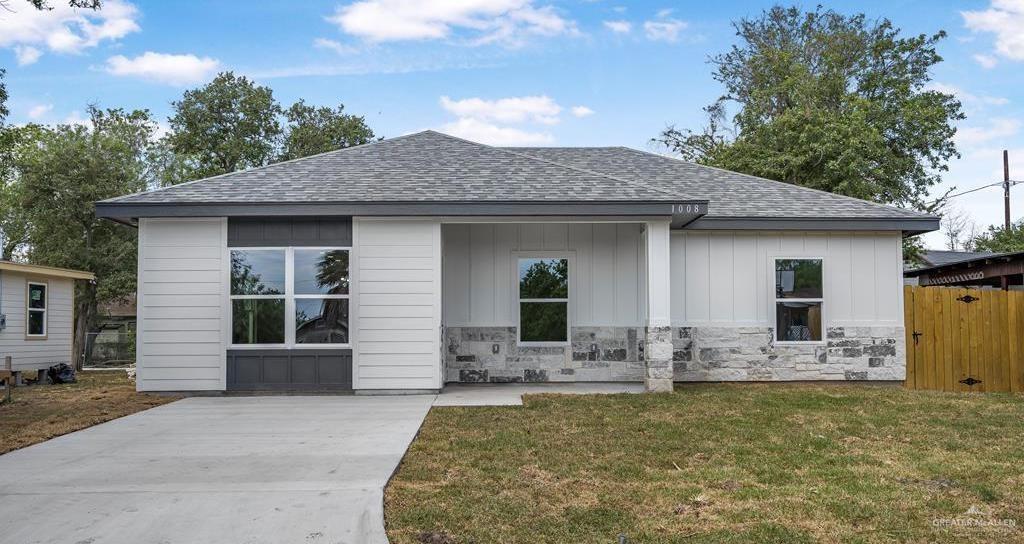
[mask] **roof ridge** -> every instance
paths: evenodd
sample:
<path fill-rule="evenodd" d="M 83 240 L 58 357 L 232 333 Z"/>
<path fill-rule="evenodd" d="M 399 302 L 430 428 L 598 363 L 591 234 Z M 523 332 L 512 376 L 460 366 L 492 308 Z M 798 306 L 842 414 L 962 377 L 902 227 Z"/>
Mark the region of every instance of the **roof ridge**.
<path fill-rule="evenodd" d="M 760 182 L 766 182 L 809 191 L 855 201 L 881 208 L 892 209 L 915 214 L 923 218 L 939 218 L 937 216 L 918 211 L 891 205 L 879 203 L 864 199 L 849 196 L 804 186 L 779 181 L 713 166 L 705 165 L 669 156 L 659 154 L 626 146 L 617 146 L 617 147 L 640 154 L 667 160 L 695 166 L 699 168 L 705 168 L 753 179 Z"/>
<path fill-rule="evenodd" d="M 244 169 L 206 177 L 177 184 L 158 187 L 99 201 L 100 203 L 116 202 L 136 195 L 159 192 L 196 183 L 238 174 L 261 170 L 271 167 L 347 151 L 359 148 L 364 148 L 386 142 L 391 142 L 431 131 L 430 130 L 401 135 L 390 139 L 381 139 L 353 146 L 331 150 L 315 154 Z"/>
<path fill-rule="evenodd" d="M 524 153 L 515 152 L 505 147 L 493 146 L 469 140 L 430 129 L 423 132 L 429 132 L 441 135 L 445 137 L 470 144 L 476 146 L 490 149 L 539 162 L 550 164 L 571 170 L 609 179 L 626 185 L 637 186 L 658 192 L 673 197 L 677 196 L 669 192 L 659 188 L 649 186 L 638 182 L 599 172 L 568 165 L 539 157 L 532 156 Z"/>

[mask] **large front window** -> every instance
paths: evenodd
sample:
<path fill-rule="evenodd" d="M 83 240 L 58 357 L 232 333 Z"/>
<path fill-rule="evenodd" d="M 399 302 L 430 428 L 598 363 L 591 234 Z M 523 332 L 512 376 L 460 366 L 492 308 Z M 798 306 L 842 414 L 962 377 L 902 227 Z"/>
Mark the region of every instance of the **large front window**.
<path fill-rule="evenodd" d="M 231 250 L 232 345 L 349 345 L 349 250 L 342 248 L 248 248 Z"/>
<path fill-rule="evenodd" d="M 776 258 L 775 263 L 775 294 L 776 340 L 780 342 L 822 342 L 823 315 L 823 259 L 789 258 Z"/>
<path fill-rule="evenodd" d="M 563 258 L 522 257 L 518 259 L 519 299 L 519 342 L 524 343 L 568 343 L 569 259 Z"/>

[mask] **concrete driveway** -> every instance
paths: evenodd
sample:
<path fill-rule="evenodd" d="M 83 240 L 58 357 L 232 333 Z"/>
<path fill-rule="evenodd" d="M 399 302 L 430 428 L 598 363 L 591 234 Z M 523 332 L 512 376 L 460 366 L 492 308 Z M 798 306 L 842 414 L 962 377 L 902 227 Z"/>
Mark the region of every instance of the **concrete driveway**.
<path fill-rule="evenodd" d="M 0 456 L 0 543 L 42 543 L 99 544 L 111 543 L 222 544 L 275 543 L 333 544 L 386 542 L 382 521 L 382 491 L 435 399 L 434 395 L 374 397 L 238 397 L 190 398 L 135 414 Z"/>

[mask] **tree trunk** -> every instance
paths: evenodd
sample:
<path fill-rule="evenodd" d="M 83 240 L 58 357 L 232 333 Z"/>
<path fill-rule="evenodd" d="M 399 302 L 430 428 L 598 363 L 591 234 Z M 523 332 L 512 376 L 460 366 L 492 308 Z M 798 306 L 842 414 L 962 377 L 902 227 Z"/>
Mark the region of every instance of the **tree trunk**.
<path fill-rule="evenodd" d="M 86 361 L 86 354 L 92 349 L 92 343 L 89 339 L 88 333 L 93 331 L 98 311 L 96 300 L 96 286 L 91 282 L 85 282 L 81 289 L 76 289 L 78 293 L 75 303 L 74 333 L 72 351 L 72 360 L 76 370 L 81 370 Z"/>

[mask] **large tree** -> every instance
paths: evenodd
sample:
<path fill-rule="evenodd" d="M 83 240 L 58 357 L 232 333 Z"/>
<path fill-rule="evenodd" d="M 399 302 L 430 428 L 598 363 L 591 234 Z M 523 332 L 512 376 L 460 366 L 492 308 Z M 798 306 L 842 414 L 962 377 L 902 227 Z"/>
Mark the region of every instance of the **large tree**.
<path fill-rule="evenodd" d="M 228 72 L 219 74 L 214 80 L 200 88 L 187 91 L 182 99 L 173 103 L 174 113 L 169 120 L 170 132 L 156 146 L 152 155 L 160 184 L 167 185 L 269 164 L 273 162 L 298 158 L 365 143 L 375 136 L 362 117 L 345 113 L 343 104 L 332 108 L 311 106 L 301 99 L 285 111 L 274 97 L 271 88 L 257 85 L 248 79 Z"/>
<path fill-rule="evenodd" d="M 734 24 L 739 42 L 728 52 L 712 57 L 713 77 L 725 87 L 725 94 L 706 109 L 710 121 L 702 131 L 669 128 L 657 139 L 689 160 L 773 179 L 878 202 L 923 209 L 928 189 L 938 182 L 950 158 L 958 156 L 953 140 L 955 122 L 963 117 L 960 103 L 951 95 L 928 89 L 931 68 L 941 61 L 935 45 L 946 36 L 944 32 L 906 37 L 887 20 L 869 20 L 863 15 L 846 16 L 820 7 L 812 11 L 777 6 L 752 19 L 742 19 Z"/>
<path fill-rule="evenodd" d="M 91 106 L 89 126 L 63 125 L 39 132 L 37 139 L 18 156 L 17 165 L 31 220 L 29 260 L 34 263 L 93 271 L 96 275 L 96 282 L 79 282 L 76 290 L 73 356 L 77 363 L 87 348 L 87 332 L 96 332 L 98 303 L 128 299 L 134 294 L 136 285 L 136 234 L 134 230 L 96 217 L 93 202 L 145 189 L 146 150 L 156 126 L 148 111 L 100 110 Z"/>
<path fill-rule="evenodd" d="M 236 76 L 231 72 L 217 74 L 215 79 L 203 87 L 185 92 L 182 99 L 173 103 L 174 113 L 169 119 L 170 131 L 165 140 L 170 152 L 179 158 L 184 177 L 194 179 L 212 176 L 267 164 L 276 156 L 282 128 L 279 119 L 282 111 L 270 88 L 257 85 L 243 76 Z M 171 183 L 187 179 L 171 179 Z"/>
<path fill-rule="evenodd" d="M 344 105 L 339 105 L 335 108 L 309 106 L 301 99 L 284 112 L 288 123 L 281 153 L 279 160 L 288 160 L 367 143 L 374 139 L 374 132 L 366 125 L 364 117 L 344 113 Z"/>

